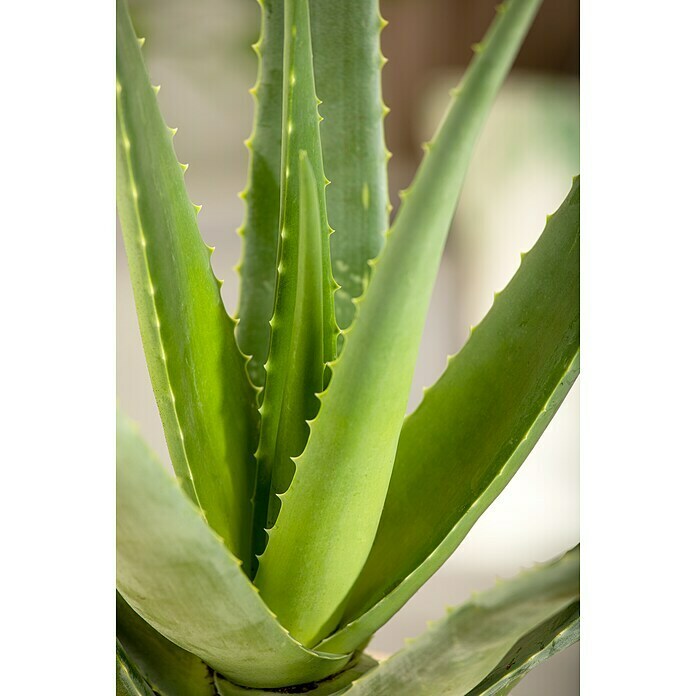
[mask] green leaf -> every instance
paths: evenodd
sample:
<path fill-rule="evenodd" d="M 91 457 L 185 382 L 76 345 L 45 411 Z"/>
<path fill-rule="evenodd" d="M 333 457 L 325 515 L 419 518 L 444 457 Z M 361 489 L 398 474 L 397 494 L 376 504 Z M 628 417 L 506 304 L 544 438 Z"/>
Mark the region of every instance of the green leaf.
<path fill-rule="evenodd" d="M 358 302 L 356 319 L 345 335 L 345 343 L 327 390 L 322 394 L 319 415 L 310 424 L 310 436 L 305 450 L 296 461 L 296 471 L 262 559 L 256 581 L 265 600 L 292 634 L 306 645 L 313 645 L 337 626 L 349 592 L 370 553 L 386 496 L 428 305 L 448 230 L 476 136 L 536 12 L 540 0 L 517 0 L 493 25 L 486 50 L 477 55 L 457 93 L 437 137 L 422 162 L 410 193 L 406 195 L 385 247 L 376 264 L 367 292 Z"/>
<path fill-rule="evenodd" d="M 131 424 L 120 415 L 117 432 L 117 589 L 130 606 L 157 631 L 183 649 L 196 655 L 208 665 L 235 683 L 252 687 L 280 687 L 320 680 L 340 670 L 349 660 L 348 656 L 326 655 L 307 650 L 291 638 L 268 610 L 236 559 L 206 523 L 200 512 L 149 451 Z"/>
<path fill-rule="evenodd" d="M 343 651 L 361 643 L 391 617 L 452 553 L 485 510 L 511 480 L 555 414 L 579 372 L 579 247 L 580 183 L 578 178 L 558 211 L 549 218 L 544 232 L 504 291 L 496 296 L 494 305 L 457 356 L 451 359 L 443 375 L 427 392 L 421 404 L 404 423 L 382 519 L 370 556 L 353 590 L 342 623 L 346 627 L 327 641 L 323 648 Z"/>
<path fill-rule="evenodd" d="M 362 654 L 356 663 L 348 666 L 345 670 L 334 676 L 330 677 L 315 684 L 301 686 L 301 693 L 316 696 L 336 696 L 347 692 L 352 683 L 376 667 L 378 663 L 368 655 Z M 232 684 L 217 675 L 214 681 L 220 696 L 261 696 L 267 694 L 278 693 L 273 691 L 249 689 Z"/>
<path fill-rule="evenodd" d="M 460 694 L 470 696 L 501 694 L 537 664 L 579 638 L 579 546 L 558 560 L 539 566 L 474 597 L 469 601 L 432 626 L 427 632 L 354 684 L 350 691 L 351 696 L 429 696 L 433 694 Z"/>
<path fill-rule="evenodd" d="M 152 690 L 135 666 L 129 659 L 125 651 L 117 639 L 116 646 L 116 696 L 155 696 Z"/>
<path fill-rule="evenodd" d="M 280 185 L 283 82 L 283 0 L 259 0 L 261 11 L 261 25 L 260 38 L 254 46 L 259 62 L 257 81 L 251 92 L 255 105 L 253 132 L 247 142 L 249 153 L 248 184 L 241 196 L 246 203 L 246 218 L 239 232 L 242 239 L 242 260 L 238 268 L 240 277 L 239 320 L 236 333 L 240 349 L 249 356 L 248 371 L 254 384 L 261 388 L 265 381 L 264 364 L 267 358 L 270 340 L 270 321 L 273 311 L 276 281 L 280 206 Z"/>
<path fill-rule="evenodd" d="M 329 228 L 326 219 L 323 172 L 317 103 L 314 86 L 308 0 L 287 0 L 285 4 L 283 122 L 281 200 L 281 233 L 275 306 L 271 323 L 271 338 L 261 416 L 261 432 L 257 454 L 258 474 L 254 504 L 255 551 L 262 553 L 266 539 L 264 528 L 273 526 L 279 506 L 275 493 L 285 491 L 295 471 L 290 457 L 299 455 L 304 448 L 308 433 L 307 421 L 316 414 L 316 394 L 322 390 L 325 365 L 335 358 L 337 329 L 334 318 L 333 301 L 334 282 L 331 273 L 329 253 Z M 306 167 L 301 166 L 301 153 L 305 153 Z"/>
<path fill-rule="evenodd" d="M 381 249 L 389 222 L 389 202 L 387 180 L 387 152 L 384 139 L 383 118 L 387 110 L 382 101 L 381 84 L 381 70 L 385 61 L 380 50 L 380 33 L 386 23 L 380 16 L 378 0 L 352 0 L 348 2 L 335 2 L 331 0 L 312 0 L 311 19 L 317 94 L 322 101 L 320 111 L 324 119 L 321 124 L 322 148 L 326 175 L 331 182 L 326 191 L 329 224 L 336 230 L 331 237 L 331 258 L 334 277 L 341 287 L 335 294 L 336 319 L 342 330 L 350 326 L 354 313 L 353 299 L 362 294 L 369 278 L 368 260 L 375 258 Z"/>
<path fill-rule="evenodd" d="M 116 618 L 118 639 L 133 663 L 156 691 L 164 696 L 217 696 L 213 682 L 212 671 L 196 656 L 182 649 L 161 635 L 132 609 L 119 593 L 117 593 L 117 611 Z"/>
<path fill-rule="evenodd" d="M 301 151 L 299 157 L 300 178 L 299 205 L 299 231 L 296 296 L 294 311 L 287 337 L 290 341 L 284 394 L 276 412 L 278 416 L 278 432 L 273 455 L 266 458 L 264 449 L 258 451 L 263 470 L 267 461 L 272 464 L 271 497 L 269 501 L 265 527 L 271 528 L 275 521 L 280 505 L 277 495 L 287 490 L 294 472 L 294 465 L 290 459 L 303 451 L 309 430 L 306 421 L 316 413 L 317 402 L 316 394 L 322 390 L 325 365 L 322 350 L 323 331 L 322 318 L 323 289 L 322 266 L 322 232 L 316 180 L 305 151 Z M 271 413 L 272 398 L 269 398 L 262 407 L 263 421 L 262 434 Z M 269 390 L 268 396 L 273 396 L 273 391 Z"/>
<path fill-rule="evenodd" d="M 117 194 L 119 212 L 144 349 L 173 465 L 187 493 L 200 507 L 210 525 L 240 559 L 249 561 L 251 533 L 251 495 L 255 472 L 256 420 L 255 397 L 245 372 L 244 360 L 235 343 L 234 324 L 226 312 L 220 294 L 220 285 L 210 266 L 210 251 L 199 235 L 194 207 L 187 198 L 182 171 L 172 147 L 172 134 L 162 120 L 144 65 L 139 45 L 123 1 L 117 1 Z"/>
<path fill-rule="evenodd" d="M 528 672 L 541 663 L 578 641 L 580 637 L 580 605 L 578 601 L 531 631 L 518 641 L 497 666 L 468 696 L 490 696 L 494 694 L 501 696 L 510 692 Z"/>

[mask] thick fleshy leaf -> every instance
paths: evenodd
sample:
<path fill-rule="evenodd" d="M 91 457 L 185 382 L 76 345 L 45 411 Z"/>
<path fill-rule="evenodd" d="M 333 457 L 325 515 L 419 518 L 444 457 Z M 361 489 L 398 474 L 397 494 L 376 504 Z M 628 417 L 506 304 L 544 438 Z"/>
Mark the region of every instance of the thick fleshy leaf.
<path fill-rule="evenodd" d="M 216 696 L 212 672 L 201 659 L 177 646 L 159 633 L 135 612 L 118 592 L 116 605 L 117 637 L 131 661 L 151 686 L 162 696 Z"/>
<path fill-rule="evenodd" d="M 473 596 L 471 600 L 432 625 L 427 632 L 354 684 L 350 691 L 351 696 L 429 696 L 436 694 L 480 696 L 504 693 L 530 669 L 579 638 L 579 546 L 560 559 L 524 572 L 512 580 L 501 582 L 492 589 Z"/>
<path fill-rule="evenodd" d="M 283 61 L 283 0 L 259 0 L 261 11 L 261 26 L 260 37 L 254 48 L 258 56 L 258 72 L 256 84 L 251 91 L 255 106 L 253 131 L 247 143 L 249 154 L 248 185 L 241 195 L 246 204 L 246 218 L 239 232 L 242 239 L 242 260 L 238 268 L 240 279 L 237 337 L 240 349 L 249 356 L 248 371 L 254 384 L 262 388 L 265 380 L 264 364 L 267 358 L 270 340 L 270 321 L 273 311 L 276 283 L 280 203 L 280 179 L 281 157 Z"/>
<path fill-rule="evenodd" d="M 335 295 L 336 318 L 341 330 L 348 327 L 354 316 L 353 299 L 361 295 L 369 279 L 369 260 L 375 258 L 382 247 L 389 222 L 389 203 L 387 181 L 387 153 L 384 137 L 383 118 L 386 111 L 381 94 L 381 70 L 385 61 L 380 50 L 380 33 L 386 23 L 380 16 L 378 0 L 352 0 L 348 3 L 331 0 L 314 0 L 311 4 L 311 21 L 317 94 L 320 100 L 322 148 L 326 175 L 331 182 L 326 191 L 329 224 L 335 231 L 331 237 L 331 258 L 334 277 L 340 286 Z"/>
<path fill-rule="evenodd" d="M 490 311 L 424 398 L 418 409 L 404 422 L 383 515 L 371 554 L 353 590 L 342 622 L 346 628 L 328 640 L 325 649 L 345 650 L 347 645 L 358 645 L 390 618 L 451 554 L 485 510 L 513 477 L 547 426 L 573 384 L 579 370 L 579 266 L 580 184 L 578 178 L 558 211 L 549 218 L 544 232 L 504 291 L 498 294 Z"/>
<path fill-rule="evenodd" d="M 337 696 L 346 692 L 352 683 L 377 666 L 377 661 L 363 653 L 355 664 L 349 666 L 339 674 L 312 685 L 303 685 L 300 693 L 314 696 Z M 214 680 L 220 696 L 258 696 L 269 695 L 277 692 L 265 690 L 248 689 L 232 684 L 218 675 Z"/>
<path fill-rule="evenodd" d="M 316 180 L 305 151 L 299 153 L 300 180 L 299 203 L 299 229 L 296 296 L 293 316 L 286 337 L 289 341 L 288 360 L 282 399 L 278 405 L 278 428 L 274 452 L 259 449 L 260 471 L 265 471 L 267 466 L 272 470 L 271 490 L 266 516 L 265 527 L 272 527 L 280 506 L 278 495 L 287 490 L 295 469 L 291 457 L 300 453 L 305 446 L 308 433 L 307 419 L 316 413 L 317 403 L 316 394 L 322 390 L 325 366 L 322 350 L 323 329 L 322 318 L 323 289 L 322 266 L 322 232 Z M 261 410 L 263 417 L 262 435 L 266 432 L 265 425 L 270 419 L 276 383 L 272 383 L 267 400 Z M 267 444 L 262 436 L 261 445 Z"/>
<path fill-rule="evenodd" d="M 578 601 L 554 616 L 525 635 L 508 653 L 494 670 L 473 690 L 466 696 L 491 696 L 495 694 L 501 696 L 510 692 L 522 679 L 530 671 L 542 662 L 578 641 L 580 637 L 580 607 Z"/>
<path fill-rule="evenodd" d="M 541 0 L 515 0 L 498 17 L 456 94 L 443 124 L 423 160 L 410 192 L 406 194 L 384 249 L 376 263 L 366 294 L 358 301 L 356 318 L 347 333 L 340 358 L 335 362 L 330 387 L 320 396 L 321 406 L 317 418 L 311 422 L 307 448 L 296 461 L 296 473 L 285 496 L 256 580 L 264 598 L 292 634 L 308 646 L 329 634 L 339 621 L 348 595 L 370 552 L 381 516 L 406 407 L 421 335 L 444 244 L 476 136 L 512 63 Z"/>
<path fill-rule="evenodd" d="M 129 658 L 119 641 L 117 639 L 116 646 L 116 696 L 155 696 L 155 695 L 145 679 Z"/>
<path fill-rule="evenodd" d="M 254 502 L 255 552 L 262 553 L 267 538 L 264 529 L 273 525 L 280 505 L 275 493 L 285 491 L 294 472 L 292 457 L 300 454 L 304 448 L 308 433 L 307 421 L 315 415 L 317 406 L 316 394 L 322 390 L 325 365 L 335 358 L 337 329 L 334 318 L 333 293 L 335 286 L 331 273 L 329 253 L 329 229 L 326 217 L 323 170 L 316 95 L 314 86 L 308 0 L 287 0 L 284 4 L 285 19 L 284 40 L 283 130 L 281 167 L 280 244 L 275 304 L 271 325 L 271 336 L 261 414 L 261 431 L 257 453 L 258 473 Z"/>
<path fill-rule="evenodd" d="M 149 451 L 131 424 L 120 415 L 118 422 L 117 457 L 117 589 L 132 608 L 161 634 L 237 684 L 253 687 L 279 687 L 320 680 L 340 670 L 349 660 L 348 656 L 326 655 L 307 650 L 291 638 L 268 610 L 236 559 L 206 523 L 200 512 Z"/>
<path fill-rule="evenodd" d="M 233 320 L 227 315 L 220 294 L 220 285 L 210 266 L 210 249 L 203 243 L 196 222 L 196 211 L 186 195 L 182 169 L 174 154 L 171 132 L 162 120 L 124 0 L 117 0 L 117 191 L 118 207 L 145 354 L 173 465 L 186 491 L 200 507 L 212 528 L 220 535 L 231 550 L 246 563 L 250 556 L 251 522 L 251 495 L 255 473 L 254 452 L 257 435 L 255 397 L 245 371 L 244 360 L 235 343 Z"/>

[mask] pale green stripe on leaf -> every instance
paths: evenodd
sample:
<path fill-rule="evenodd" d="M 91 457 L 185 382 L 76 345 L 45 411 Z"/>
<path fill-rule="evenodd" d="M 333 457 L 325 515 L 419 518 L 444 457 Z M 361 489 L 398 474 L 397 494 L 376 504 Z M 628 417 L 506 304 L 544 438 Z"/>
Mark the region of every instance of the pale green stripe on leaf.
<path fill-rule="evenodd" d="M 142 675 L 137 668 L 129 658 L 119 641 L 117 639 L 116 646 L 116 696 L 156 696 Z"/>
<path fill-rule="evenodd" d="M 326 176 L 331 182 L 326 191 L 329 224 L 335 231 L 331 237 L 331 258 L 334 276 L 340 287 L 335 296 L 337 324 L 344 330 L 351 323 L 354 313 L 353 299 L 361 295 L 369 278 L 368 260 L 375 258 L 381 250 L 389 221 L 387 174 L 387 152 L 384 137 L 383 118 L 386 110 L 382 101 L 381 72 L 384 61 L 380 48 L 380 34 L 385 22 L 380 16 L 378 0 L 352 0 L 348 3 L 331 0 L 312 0 L 311 18 L 317 93 L 320 99 L 322 146 Z"/>
<path fill-rule="evenodd" d="M 162 119 L 124 1 L 117 1 L 117 194 L 118 208 L 146 359 L 174 468 L 189 496 L 199 504 L 211 526 L 237 556 L 247 562 L 250 556 L 251 495 L 255 470 L 254 458 L 256 422 L 255 398 L 234 335 L 234 323 L 227 314 L 220 295 L 220 285 L 210 267 L 210 251 L 198 232 L 195 210 L 186 193 L 182 170 L 173 151 L 172 133 Z"/>
<path fill-rule="evenodd" d="M 502 693 L 534 666 L 579 638 L 579 546 L 558 560 L 538 566 L 473 597 L 466 603 L 430 626 L 429 630 L 354 684 L 350 690 L 351 696 L 430 696 L 434 694 L 459 694 L 469 696 L 490 696 Z"/>
<path fill-rule="evenodd" d="M 577 178 L 566 200 L 548 221 L 546 228 L 507 287 L 497 295 L 493 307 L 433 387 L 428 389 L 421 404 L 404 423 L 380 526 L 369 558 L 353 590 L 342 623 L 348 626 L 327 641 L 325 649 L 345 650 L 348 645 L 359 645 L 396 612 L 456 548 L 480 516 L 513 477 L 557 411 L 579 372 L 579 242 L 580 184 Z"/>
<path fill-rule="evenodd" d="M 116 613 L 117 637 L 131 661 L 157 693 L 167 696 L 217 696 L 213 682 L 212 672 L 201 659 L 177 646 L 159 633 L 135 612 L 117 592 Z"/>
<path fill-rule="evenodd" d="M 335 357 L 337 331 L 333 310 L 333 293 L 335 285 L 331 275 L 329 252 L 329 228 L 327 222 L 317 100 L 314 87 L 308 0 L 286 0 L 285 5 L 285 23 L 281 208 L 281 234 L 275 306 L 271 323 L 271 340 L 261 412 L 261 432 L 257 454 L 259 464 L 254 504 L 255 552 L 262 553 L 266 539 L 264 528 L 273 526 L 279 505 L 273 492 L 286 490 L 295 469 L 290 458 L 301 454 L 308 436 L 307 421 L 316 414 L 316 394 L 322 390 L 325 365 Z"/>
<path fill-rule="evenodd" d="M 476 687 L 466 696 L 505 696 L 535 667 L 580 640 L 580 602 L 575 602 L 566 609 L 535 628 L 522 638 L 507 654 L 493 671 Z"/>
<path fill-rule="evenodd" d="M 316 394 L 322 390 L 325 365 L 321 351 L 323 332 L 322 320 L 323 286 L 321 259 L 322 233 L 316 180 L 305 152 L 301 150 L 299 159 L 300 169 L 299 236 L 297 271 L 297 293 L 292 324 L 292 337 L 290 345 L 286 387 L 282 405 L 273 471 L 266 527 L 272 527 L 280 507 L 280 501 L 277 495 L 286 491 L 294 473 L 294 465 L 291 458 L 300 454 L 306 443 L 309 430 L 306 421 L 315 415 L 318 405 Z"/>
<path fill-rule="evenodd" d="M 293 635 L 309 646 L 327 635 L 338 623 L 349 593 L 371 551 L 387 492 L 425 317 L 444 244 L 476 137 L 535 14 L 540 0 L 516 0 L 499 16 L 487 38 L 487 48 L 476 56 L 434 141 L 424 159 L 377 262 L 366 294 L 358 301 L 356 319 L 346 334 L 342 354 L 333 366 L 331 384 L 321 398 L 320 414 L 310 424 L 310 436 L 305 451 L 296 461 L 296 473 L 285 496 L 275 528 L 271 531 L 256 581 L 266 601 Z"/>
<path fill-rule="evenodd" d="M 280 190 L 283 63 L 283 0 L 259 0 L 261 11 L 261 28 L 259 41 L 253 46 L 259 58 L 257 81 L 251 91 L 255 107 L 253 131 L 247 143 L 249 151 L 248 184 L 241 196 L 246 205 L 246 218 L 239 232 L 242 239 L 242 260 L 238 268 L 240 279 L 237 337 L 241 351 L 250 357 L 247 370 L 254 384 L 262 388 L 265 381 L 264 363 L 267 359 L 270 341 L 270 321 L 273 311 L 276 282 L 280 205 Z"/>
<path fill-rule="evenodd" d="M 266 607 L 237 560 L 205 522 L 201 514 L 147 448 L 131 423 L 119 415 L 117 436 L 117 589 L 129 605 L 161 634 L 237 684 L 253 687 L 279 687 L 320 680 L 341 669 L 349 661 L 347 656 L 320 654 L 306 649 L 292 639 Z"/>

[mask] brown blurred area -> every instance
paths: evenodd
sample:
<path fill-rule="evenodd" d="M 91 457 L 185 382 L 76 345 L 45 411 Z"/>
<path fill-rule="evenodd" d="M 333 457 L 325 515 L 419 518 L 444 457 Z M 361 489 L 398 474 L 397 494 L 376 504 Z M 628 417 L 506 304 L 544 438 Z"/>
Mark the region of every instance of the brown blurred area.
<path fill-rule="evenodd" d="M 390 185 L 392 198 L 410 182 L 421 155 L 418 129 L 423 95 L 434 73 L 449 69 L 466 67 L 473 54 L 471 46 L 482 39 L 500 0 L 381 0 L 381 13 L 390 23 L 382 33 L 382 51 L 389 61 L 383 71 L 384 100 L 391 110 L 386 120 L 386 136 L 388 148 L 395 154 L 397 165 L 390 169 Z M 554 0 L 543 3 L 514 67 L 552 74 L 579 77 L 580 24 L 578 0 Z"/>

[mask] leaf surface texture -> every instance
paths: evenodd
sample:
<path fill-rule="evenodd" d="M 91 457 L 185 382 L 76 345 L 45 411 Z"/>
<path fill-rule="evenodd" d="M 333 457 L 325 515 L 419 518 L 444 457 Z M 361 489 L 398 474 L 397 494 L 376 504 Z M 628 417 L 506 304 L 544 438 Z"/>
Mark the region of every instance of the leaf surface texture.
<path fill-rule="evenodd" d="M 229 548 L 247 564 L 250 557 L 251 523 L 251 497 L 255 474 L 254 452 L 258 430 L 255 397 L 245 372 L 244 359 L 236 346 L 233 321 L 227 314 L 220 295 L 220 285 L 210 266 L 211 249 L 204 244 L 196 224 L 196 211 L 186 195 L 182 169 L 175 156 L 170 129 L 164 124 L 124 2 L 117 0 L 117 188 L 118 208 L 145 354 L 172 462 L 186 492 L 200 507 L 211 527 L 222 537 Z"/>
<path fill-rule="evenodd" d="M 565 201 L 549 220 L 543 233 L 506 288 L 496 298 L 492 308 L 434 386 L 428 389 L 420 406 L 405 421 L 398 446 L 394 468 L 380 526 L 369 558 L 353 590 L 343 621 L 345 628 L 326 642 L 325 648 L 342 650 L 365 639 L 401 607 L 457 547 L 470 529 L 517 471 L 560 406 L 579 372 L 579 234 L 580 184 L 577 178 Z"/>
<path fill-rule="evenodd" d="M 332 631 L 340 619 L 350 591 L 370 553 L 381 516 L 403 420 L 422 331 L 444 244 L 476 137 L 538 7 L 540 0 L 518 0 L 497 18 L 489 34 L 487 49 L 477 55 L 457 92 L 435 140 L 431 143 L 374 268 L 367 293 L 358 301 L 356 319 L 346 333 L 342 354 L 332 367 L 333 374 L 316 419 L 312 421 L 306 449 L 296 461 L 296 471 L 268 543 L 256 581 L 265 599 L 291 633 L 306 645 L 312 645 Z"/>
<path fill-rule="evenodd" d="M 471 600 L 430 626 L 429 630 L 354 684 L 350 690 L 351 696 L 430 696 L 434 694 L 477 696 L 503 694 L 533 667 L 579 638 L 579 548 L 575 547 L 560 559 L 525 572 L 511 580 L 501 582 L 490 590 L 474 595 Z"/>
<path fill-rule="evenodd" d="M 208 526 L 198 510 L 149 451 L 130 422 L 120 415 L 117 432 L 117 589 L 135 611 L 162 635 L 236 683 L 254 687 L 278 687 L 319 680 L 341 669 L 349 657 L 319 654 L 304 648 L 290 637 L 268 610 L 236 559 Z"/>

